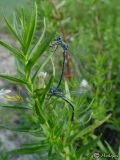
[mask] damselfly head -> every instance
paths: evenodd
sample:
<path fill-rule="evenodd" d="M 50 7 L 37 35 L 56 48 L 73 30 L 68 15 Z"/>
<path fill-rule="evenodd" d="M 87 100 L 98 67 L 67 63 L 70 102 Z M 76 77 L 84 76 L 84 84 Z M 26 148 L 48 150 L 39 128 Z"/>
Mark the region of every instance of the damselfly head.
<path fill-rule="evenodd" d="M 58 36 L 57 39 L 58 42 L 61 42 L 62 41 L 62 37 L 60 36 Z"/>
<path fill-rule="evenodd" d="M 51 88 L 49 92 L 49 93 L 54 94 L 56 91 L 56 86 L 55 88 Z"/>
<path fill-rule="evenodd" d="M 63 43 L 62 37 L 60 36 L 58 36 L 55 40 L 51 41 L 50 45 L 48 46 L 52 47 L 59 44 Z"/>

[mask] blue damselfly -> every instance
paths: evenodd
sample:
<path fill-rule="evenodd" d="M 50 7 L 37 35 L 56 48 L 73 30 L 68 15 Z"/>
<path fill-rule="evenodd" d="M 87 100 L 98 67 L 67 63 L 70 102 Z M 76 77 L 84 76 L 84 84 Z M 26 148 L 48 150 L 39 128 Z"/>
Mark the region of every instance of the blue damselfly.
<path fill-rule="evenodd" d="M 68 45 L 63 41 L 61 36 L 58 36 L 56 40 L 57 41 L 52 42 L 51 45 L 52 46 L 56 45 L 56 47 L 54 51 L 54 53 L 55 53 L 59 45 L 62 49 L 63 51 L 63 59 L 62 70 L 61 68 L 62 71 L 61 72 L 60 79 L 56 87 L 54 87 L 50 89 L 50 93 L 52 93 L 56 92 L 59 88 L 61 84 L 61 82 L 63 78 L 65 68 L 66 56 L 68 48 Z"/>
<path fill-rule="evenodd" d="M 54 54 L 57 50 L 58 46 L 60 46 L 62 48 L 63 52 L 62 51 L 63 55 L 63 62 L 61 72 L 60 79 L 56 87 L 51 88 L 48 94 L 49 98 L 49 99 L 54 96 L 58 98 L 60 98 L 66 102 L 68 103 L 71 108 L 72 112 L 71 119 L 72 122 L 74 119 L 74 104 L 69 99 L 67 95 L 69 94 L 69 98 L 71 94 L 76 95 L 74 94 L 79 95 L 83 93 L 83 91 L 85 92 L 85 90 L 81 90 L 77 91 L 72 91 L 71 93 L 69 92 L 66 94 L 62 92 L 60 92 L 58 91 L 60 87 L 62 79 L 63 79 L 64 72 L 65 68 L 66 56 L 68 48 L 68 46 L 63 40 L 61 36 L 58 36 L 56 40 L 57 41 L 52 42 L 51 46 L 52 44 L 52 46 L 56 45 L 56 47 L 54 51 Z"/>

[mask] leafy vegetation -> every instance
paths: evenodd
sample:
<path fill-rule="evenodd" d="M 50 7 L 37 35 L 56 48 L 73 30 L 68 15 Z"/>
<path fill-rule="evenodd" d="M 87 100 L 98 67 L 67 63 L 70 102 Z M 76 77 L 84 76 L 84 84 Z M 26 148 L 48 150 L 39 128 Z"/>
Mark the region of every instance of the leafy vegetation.
<path fill-rule="evenodd" d="M 22 144 L 20 148 L 4 153 L 2 158 L 8 159 L 17 155 L 26 154 L 36 154 L 39 159 L 61 159 L 70 160 L 72 159 L 79 160 L 93 159 L 95 153 L 116 155 L 115 160 L 119 154 L 119 133 L 120 129 L 119 122 L 119 43 L 119 25 L 120 23 L 119 18 L 120 10 L 118 1 L 101 0 L 83 1 L 64 0 L 59 2 L 43 0 L 43 1 L 36 0 L 35 6 L 33 1 L 29 1 L 27 11 L 32 8 L 32 12 L 30 17 L 23 9 L 19 10 L 14 19 L 14 23 L 13 25 L 5 18 L 6 25 L 11 33 L 19 44 L 17 48 L 12 46 L 5 42 L 0 41 L 0 45 L 8 49 L 15 58 L 17 70 L 17 76 L 2 74 L 1 72 L 0 77 L 22 86 L 25 92 L 27 92 L 26 97 L 16 94 L 15 96 L 5 94 L 4 97 L 6 104 L 1 102 L 0 106 L 14 110 L 19 109 L 24 116 L 24 125 L 20 123 L 17 127 L 1 124 L 0 127 L 14 131 L 21 132 L 31 135 L 32 139 L 28 144 Z M 50 42 L 55 39 L 58 34 L 62 35 L 64 39 L 69 45 L 65 77 L 61 87 L 62 91 L 67 91 L 66 95 L 74 105 L 74 121 L 71 121 L 71 111 L 68 104 L 60 98 L 54 96 L 48 99 L 49 91 L 59 80 L 59 71 L 61 71 L 61 51 L 59 48 L 55 56 L 50 48 Z M 70 90 L 75 90 L 75 88 L 79 89 L 80 95 L 75 96 L 71 94 Z M 41 72 L 47 72 L 50 74 L 47 77 L 41 76 Z M 10 100 L 11 104 L 6 103 Z M 57 60 L 60 65 L 57 65 Z"/>

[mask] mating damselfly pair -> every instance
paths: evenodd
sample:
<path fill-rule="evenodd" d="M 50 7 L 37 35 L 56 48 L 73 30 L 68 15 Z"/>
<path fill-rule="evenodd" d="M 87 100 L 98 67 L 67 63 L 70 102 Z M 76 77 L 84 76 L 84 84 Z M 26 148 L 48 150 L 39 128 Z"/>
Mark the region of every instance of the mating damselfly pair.
<path fill-rule="evenodd" d="M 63 51 L 62 53 L 63 57 L 63 61 L 62 66 L 60 78 L 57 85 L 55 87 L 51 88 L 48 94 L 49 98 L 49 99 L 54 96 L 60 98 L 66 102 L 68 103 L 72 110 L 71 121 L 75 120 L 74 119 L 74 106 L 70 99 L 69 100 L 70 95 L 74 95 L 75 97 L 75 95 L 79 96 L 81 94 L 86 93 L 87 89 L 84 88 L 84 87 L 77 91 L 72 91 L 67 93 L 63 92 L 61 92 L 59 91 L 62 79 L 63 79 L 65 67 L 66 58 L 68 47 L 68 46 L 63 40 L 61 36 L 58 36 L 56 40 L 50 44 L 52 45 L 50 46 L 56 46 L 54 52 L 54 54 L 57 50 L 58 46 L 60 46 L 61 47 Z"/>
<path fill-rule="evenodd" d="M 56 44 L 56 47 L 54 51 L 54 55 L 59 45 L 62 49 L 63 51 L 63 62 L 61 72 L 60 79 L 56 87 L 54 87 L 50 89 L 50 93 L 55 93 L 59 88 L 61 84 L 61 82 L 63 78 L 65 68 L 66 56 L 68 48 L 68 45 L 63 41 L 61 36 L 58 36 L 56 40 L 50 44 L 52 45 L 50 46 L 55 46 Z"/>

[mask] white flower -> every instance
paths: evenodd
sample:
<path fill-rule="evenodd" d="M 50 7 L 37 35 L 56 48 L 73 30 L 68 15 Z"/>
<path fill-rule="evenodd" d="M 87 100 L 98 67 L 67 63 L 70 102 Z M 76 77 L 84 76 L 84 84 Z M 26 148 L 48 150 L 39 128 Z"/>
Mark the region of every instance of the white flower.
<path fill-rule="evenodd" d="M 10 90 L 1 89 L 0 92 L 0 100 L 2 101 L 6 101 L 6 98 L 4 97 L 8 96 L 8 94 L 12 91 Z"/>
<path fill-rule="evenodd" d="M 40 72 L 39 77 L 38 75 L 37 87 L 38 89 L 45 88 L 45 79 L 47 75 L 47 72 Z"/>
<path fill-rule="evenodd" d="M 47 72 L 40 72 L 40 77 L 44 79 L 46 78 L 47 74 Z"/>
<path fill-rule="evenodd" d="M 71 42 L 74 42 L 76 40 L 74 39 L 76 38 L 72 37 L 70 38 Z"/>
<path fill-rule="evenodd" d="M 3 97 L 7 94 L 11 92 L 11 90 L 9 90 L 1 89 L 0 92 L 0 97 Z"/>
<path fill-rule="evenodd" d="M 90 87 L 89 86 L 88 81 L 85 79 L 84 78 L 81 82 L 80 86 L 86 88 Z"/>

